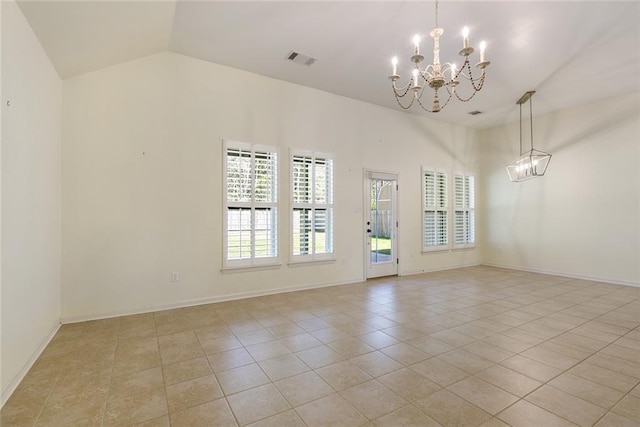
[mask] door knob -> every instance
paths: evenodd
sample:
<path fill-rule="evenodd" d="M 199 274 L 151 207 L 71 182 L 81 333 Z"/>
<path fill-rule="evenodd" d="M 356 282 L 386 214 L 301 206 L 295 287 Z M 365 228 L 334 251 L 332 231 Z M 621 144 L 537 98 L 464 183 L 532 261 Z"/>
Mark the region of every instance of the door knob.
<path fill-rule="evenodd" d="M 371 229 L 367 229 L 367 233 L 371 233 Z"/>

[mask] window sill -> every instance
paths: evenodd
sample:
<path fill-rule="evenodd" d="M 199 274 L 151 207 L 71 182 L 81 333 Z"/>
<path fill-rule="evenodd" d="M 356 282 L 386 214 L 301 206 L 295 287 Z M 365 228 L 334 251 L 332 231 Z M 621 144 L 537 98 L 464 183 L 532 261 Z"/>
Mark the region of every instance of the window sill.
<path fill-rule="evenodd" d="M 452 250 L 455 251 L 459 251 L 472 250 L 476 249 L 476 245 L 471 245 L 467 246 L 454 246 Z"/>
<path fill-rule="evenodd" d="M 265 264 L 259 265 L 243 266 L 225 267 L 220 270 L 223 274 L 227 274 L 247 272 L 255 271 L 272 270 L 281 268 L 282 264 L 280 263 L 276 263 L 272 264 Z"/>
<path fill-rule="evenodd" d="M 336 258 L 326 258 L 328 259 L 309 260 L 291 261 L 287 264 L 290 268 L 301 267 L 313 265 L 315 265 L 332 264 L 336 262 Z"/>

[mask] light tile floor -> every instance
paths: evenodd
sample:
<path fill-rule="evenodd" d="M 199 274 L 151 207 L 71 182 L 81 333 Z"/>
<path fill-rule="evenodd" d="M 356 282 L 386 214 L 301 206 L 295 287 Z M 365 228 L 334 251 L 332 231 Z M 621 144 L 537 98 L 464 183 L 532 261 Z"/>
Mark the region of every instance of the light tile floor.
<path fill-rule="evenodd" d="M 474 267 L 414 276 L 385 278 L 360 283 L 62 326 L 1 412 L 1 426 L 44 425 L 251 426 L 439 426 L 566 426 L 640 426 L 640 288 L 485 267 Z"/>

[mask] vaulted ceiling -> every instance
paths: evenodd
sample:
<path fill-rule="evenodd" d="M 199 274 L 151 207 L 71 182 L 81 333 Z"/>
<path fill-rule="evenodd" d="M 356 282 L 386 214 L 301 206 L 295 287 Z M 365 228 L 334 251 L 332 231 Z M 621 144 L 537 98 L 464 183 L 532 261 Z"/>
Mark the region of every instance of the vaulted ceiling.
<path fill-rule="evenodd" d="M 399 57 L 398 71 L 405 82 L 409 76 L 413 34 L 422 35 L 422 51 L 429 61 L 432 45 L 429 33 L 434 26 L 435 3 L 418 1 L 163 1 L 47 1 L 19 0 L 19 5 L 61 77 L 67 78 L 158 52 L 169 51 L 299 84 L 391 108 L 399 109 L 390 87 L 391 56 Z M 534 113 L 539 114 L 588 103 L 631 92 L 640 93 L 640 1 L 457 1 L 441 0 L 439 6 L 439 24 L 446 31 L 441 39 L 441 61 L 462 63 L 457 53 L 462 47 L 461 28 L 466 25 L 471 29 L 471 44 L 477 47 L 481 39 L 487 41 L 487 59 L 491 61 L 484 89 L 469 103 L 452 103 L 438 114 L 413 111 L 442 121 L 480 128 L 517 120 L 518 110 L 515 102 L 526 90 L 535 90 Z M 312 66 L 296 64 L 285 59 L 292 50 L 318 58 Z M 469 116 L 471 110 L 483 111 L 481 115 Z"/>

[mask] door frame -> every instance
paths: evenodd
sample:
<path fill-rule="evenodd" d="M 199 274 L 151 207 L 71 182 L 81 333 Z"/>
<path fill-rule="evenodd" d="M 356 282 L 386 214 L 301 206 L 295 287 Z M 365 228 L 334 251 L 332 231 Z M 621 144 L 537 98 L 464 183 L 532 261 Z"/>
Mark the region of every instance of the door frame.
<path fill-rule="evenodd" d="M 363 171 L 363 219 L 362 226 L 364 255 L 363 258 L 363 276 L 365 280 L 372 278 L 386 276 L 375 276 L 369 277 L 370 249 L 369 251 L 370 241 L 370 236 L 367 232 L 367 219 L 370 215 L 371 206 L 370 203 L 370 185 L 369 181 L 371 178 L 378 179 L 386 179 L 396 181 L 395 199 L 392 203 L 393 209 L 393 217 L 396 223 L 393 227 L 394 231 L 395 254 L 397 259 L 396 264 L 395 273 L 388 276 L 399 276 L 399 270 L 400 247 L 399 242 L 399 221 L 398 217 L 399 207 L 399 174 L 395 172 L 364 168 Z"/>

